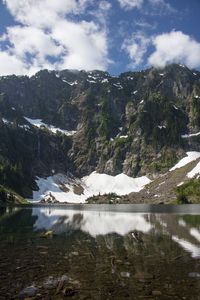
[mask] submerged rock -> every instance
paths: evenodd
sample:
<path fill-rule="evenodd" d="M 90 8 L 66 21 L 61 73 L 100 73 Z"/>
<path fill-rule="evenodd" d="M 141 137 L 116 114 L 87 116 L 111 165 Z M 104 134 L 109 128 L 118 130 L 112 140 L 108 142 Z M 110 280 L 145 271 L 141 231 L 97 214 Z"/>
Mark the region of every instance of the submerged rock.
<path fill-rule="evenodd" d="M 44 288 L 49 290 L 50 289 L 54 289 L 56 288 L 58 283 L 58 279 L 53 277 L 54 276 L 50 276 L 44 281 L 43 286 Z"/>
<path fill-rule="evenodd" d="M 193 278 L 199 278 L 200 280 L 200 273 L 194 272 L 190 272 L 188 275 L 188 277 Z"/>
<path fill-rule="evenodd" d="M 19 297 L 20 298 L 31 297 L 35 296 L 38 291 L 38 287 L 37 289 L 34 285 L 27 287 L 20 292 Z"/>
<path fill-rule="evenodd" d="M 161 291 L 155 290 L 153 292 L 152 290 L 152 295 L 155 296 L 161 296 L 162 295 Z"/>
<path fill-rule="evenodd" d="M 60 277 L 56 277 L 58 278 L 51 276 L 50 276 L 44 281 L 43 286 L 46 289 L 56 289 L 56 292 L 59 293 L 63 288 L 65 284 L 69 282 L 69 277 L 67 275 L 63 275 Z"/>
<path fill-rule="evenodd" d="M 121 277 L 125 278 L 129 278 L 130 277 L 130 273 L 128 272 L 122 272 L 120 273 Z"/>
<path fill-rule="evenodd" d="M 72 287 L 68 286 L 70 287 L 65 287 L 62 292 L 64 296 L 69 297 L 71 297 L 78 293 L 78 291 L 73 287 Z"/>
<path fill-rule="evenodd" d="M 67 275 L 63 275 L 59 280 L 56 291 L 56 293 L 59 293 L 62 289 L 63 291 L 63 289 L 67 282 L 68 284 L 69 280 L 69 277 Z"/>
<path fill-rule="evenodd" d="M 47 231 L 45 233 L 41 234 L 41 236 L 39 237 L 46 238 L 52 238 L 54 236 L 54 232 L 51 230 Z"/>

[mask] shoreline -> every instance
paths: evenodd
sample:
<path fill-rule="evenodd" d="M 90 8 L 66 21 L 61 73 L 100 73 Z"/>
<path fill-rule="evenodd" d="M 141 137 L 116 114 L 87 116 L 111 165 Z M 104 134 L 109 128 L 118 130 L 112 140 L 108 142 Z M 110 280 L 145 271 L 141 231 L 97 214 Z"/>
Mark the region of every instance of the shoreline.
<path fill-rule="evenodd" d="M 196 214 L 200 214 L 200 204 L 77 204 L 68 204 L 64 203 L 56 204 L 48 204 L 40 203 L 34 204 L 30 204 L 1 205 L 0 203 L 0 208 L 20 208 L 25 209 L 36 208 L 63 209 L 70 210 L 103 211 L 117 212 L 138 213 L 161 213 Z"/>

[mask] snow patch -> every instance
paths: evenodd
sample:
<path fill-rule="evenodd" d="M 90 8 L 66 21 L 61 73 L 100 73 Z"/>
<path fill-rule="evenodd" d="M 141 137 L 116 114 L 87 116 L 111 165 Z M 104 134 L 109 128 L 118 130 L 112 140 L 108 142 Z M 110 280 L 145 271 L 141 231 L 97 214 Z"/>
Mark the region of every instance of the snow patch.
<path fill-rule="evenodd" d="M 68 136 L 71 136 L 75 134 L 77 132 L 75 131 L 70 131 L 61 129 L 56 127 L 52 125 L 48 125 L 41 121 L 43 120 L 39 119 L 33 119 L 26 117 L 24 117 L 28 122 L 34 126 L 39 127 L 39 129 L 42 125 L 43 126 L 50 130 L 51 132 L 56 133 L 58 131 Z"/>
<path fill-rule="evenodd" d="M 96 83 L 96 81 L 87 79 L 88 82 L 91 83 Z"/>
<path fill-rule="evenodd" d="M 168 171 L 174 171 L 174 170 L 182 167 L 195 160 L 199 158 L 200 156 L 200 152 L 190 151 L 192 152 L 187 152 L 186 154 L 188 155 L 182 159 L 173 167 Z"/>
<path fill-rule="evenodd" d="M 41 121 L 43 120 L 39 119 L 33 119 L 26 117 L 23 118 L 26 119 L 28 122 L 34 126 L 38 127 L 42 126 L 46 126 L 46 124 Z"/>
<path fill-rule="evenodd" d="M 195 237 L 196 240 L 200 242 L 200 231 L 195 228 L 191 228 L 190 230 L 190 234 L 194 237 Z"/>
<path fill-rule="evenodd" d="M 98 78 L 91 75 L 88 75 L 89 78 L 95 80 Z"/>
<path fill-rule="evenodd" d="M 119 83 L 114 83 L 113 86 L 117 87 L 119 89 L 123 89 L 122 85 Z"/>
<path fill-rule="evenodd" d="M 187 175 L 188 178 L 193 178 L 200 174 L 200 162 L 199 162 L 194 169 L 191 170 Z"/>
<path fill-rule="evenodd" d="M 179 225 L 185 227 L 187 226 L 186 222 L 182 219 L 181 218 L 178 222 Z"/>
<path fill-rule="evenodd" d="M 108 83 L 110 81 L 108 79 L 104 79 L 100 82 L 103 83 Z"/>
<path fill-rule="evenodd" d="M 2 118 L 3 123 L 8 124 L 10 124 L 13 123 L 8 120 L 4 118 Z"/>
<path fill-rule="evenodd" d="M 62 81 L 70 85 L 71 86 L 73 86 L 78 84 L 78 81 L 77 80 L 73 82 L 70 82 L 64 79 L 62 79 Z"/>
<path fill-rule="evenodd" d="M 30 129 L 30 127 L 29 126 L 25 124 L 26 125 L 19 125 L 19 127 L 26 130 L 26 131 Z"/>
<path fill-rule="evenodd" d="M 198 133 L 190 134 L 181 135 L 182 138 L 188 138 L 200 135 L 200 132 L 196 132 Z"/>
<path fill-rule="evenodd" d="M 86 176 L 81 179 L 71 179 L 66 176 L 62 174 L 58 174 L 44 178 L 37 178 L 38 191 L 33 191 L 33 199 L 29 201 L 39 201 L 46 197 L 48 197 L 50 193 L 55 197 L 57 201 L 61 202 L 80 203 L 84 203 L 86 199 L 92 196 L 112 193 L 116 193 L 118 195 L 124 195 L 128 194 L 132 192 L 138 192 L 143 189 L 145 185 L 151 182 L 151 180 L 145 176 L 137 178 L 133 178 L 126 175 L 122 173 L 116 176 L 113 176 L 105 174 L 100 174 L 96 172 L 92 172 L 89 176 Z M 77 186 L 82 192 L 78 194 L 74 192 L 74 187 Z M 68 190 L 66 193 L 66 189 Z"/>

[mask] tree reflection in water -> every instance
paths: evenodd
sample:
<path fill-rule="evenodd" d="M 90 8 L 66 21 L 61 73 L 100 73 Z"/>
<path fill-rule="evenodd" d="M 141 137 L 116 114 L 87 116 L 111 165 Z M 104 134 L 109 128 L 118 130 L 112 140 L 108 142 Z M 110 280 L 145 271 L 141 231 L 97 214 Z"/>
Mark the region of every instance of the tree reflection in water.
<path fill-rule="evenodd" d="M 17 299 L 23 289 L 34 284 L 36 289 L 34 297 L 41 299 L 62 299 L 64 294 L 70 294 L 73 299 L 187 299 L 198 299 L 200 291 L 200 215 L 185 215 L 146 213 L 134 213 L 72 210 L 49 208 L 34 208 L 11 211 L 3 211 L 0 215 L 0 269 L 0 295 L 6 299 L 12 298 Z M 68 278 L 67 282 L 60 284 L 61 278 Z"/>

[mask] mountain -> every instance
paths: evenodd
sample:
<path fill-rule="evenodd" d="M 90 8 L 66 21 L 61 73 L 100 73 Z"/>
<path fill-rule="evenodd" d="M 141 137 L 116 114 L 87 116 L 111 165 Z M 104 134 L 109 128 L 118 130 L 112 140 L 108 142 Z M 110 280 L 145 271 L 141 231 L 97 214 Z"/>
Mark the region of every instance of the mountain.
<path fill-rule="evenodd" d="M 193 70 L 181 65 L 171 64 L 162 69 L 149 69 L 139 72 L 127 72 L 115 77 L 106 72 L 95 70 L 90 72 L 73 70 L 53 71 L 43 70 L 31 77 L 23 76 L 6 76 L 0 77 L 0 185 L 13 190 L 23 197 L 31 198 L 33 190 L 37 190 L 38 180 L 42 178 L 49 178 L 57 174 L 64 174 L 78 188 L 81 195 L 84 176 L 89 176 L 93 171 L 115 177 L 120 174 L 125 174 L 129 177 L 142 177 L 146 176 L 151 180 L 159 178 L 185 156 L 187 151 L 200 151 L 200 72 Z"/>

